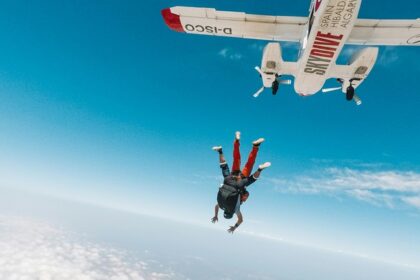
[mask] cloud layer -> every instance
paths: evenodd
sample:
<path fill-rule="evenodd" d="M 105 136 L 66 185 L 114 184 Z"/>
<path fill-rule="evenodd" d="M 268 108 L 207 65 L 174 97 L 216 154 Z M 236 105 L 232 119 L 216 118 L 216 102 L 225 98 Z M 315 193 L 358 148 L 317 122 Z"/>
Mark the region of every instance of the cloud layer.
<path fill-rule="evenodd" d="M 218 52 L 218 55 L 224 58 L 226 58 L 232 60 L 240 60 L 244 57 L 243 56 L 242 54 L 238 52 L 234 52 L 232 49 L 228 48 L 224 48 Z"/>
<path fill-rule="evenodd" d="M 315 194 L 345 195 L 379 206 L 384 206 L 392 208 L 402 204 L 420 209 L 420 174 L 412 171 L 397 171 L 393 170 L 383 171 L 364 171 L 348 168 L 326 168 L 312 174 L 290 178 L 278 178 L 270 179 L 270 182 L 274 184 L 277 191 L 284 192 Z"/>
<path fill-rule="evenodd" d="M 142 280 L 147 279 L 168 279 L 171 275 L 148 271 L 148 264 L 138 260 L 121 251 L 79 240 L 74 236 L 46 223 L 21 218 L 0 216 L 0 279 L 40 279 L 44 280 L 55 279 L 78 279 L 82 280 L 111 279 L 119 280 L 130 279 Z"/>

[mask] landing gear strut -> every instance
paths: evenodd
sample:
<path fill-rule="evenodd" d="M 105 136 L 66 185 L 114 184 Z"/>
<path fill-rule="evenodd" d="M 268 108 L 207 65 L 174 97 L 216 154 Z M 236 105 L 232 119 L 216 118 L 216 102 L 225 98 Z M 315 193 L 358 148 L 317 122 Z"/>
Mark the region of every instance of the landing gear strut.
<path fill-rule="evenodd" d="M 355 94 L 355 90 L 353 86 L 351 84 L 348 88 L 347 86 L 346 95 L 346 99 L 349 101 L 353 100 L 354 94 Z"/>

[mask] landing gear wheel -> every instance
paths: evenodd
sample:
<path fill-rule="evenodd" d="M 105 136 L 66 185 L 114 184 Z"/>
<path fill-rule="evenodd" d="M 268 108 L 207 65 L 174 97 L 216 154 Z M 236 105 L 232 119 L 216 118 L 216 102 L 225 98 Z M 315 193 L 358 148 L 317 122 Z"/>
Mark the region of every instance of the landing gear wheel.
<path fill-rule="evenodd" d="M 276 95 L 277 92 L 279 87 L 279 83 L 276 79 L 272 84 L 272 94 L 275 95 Z"/>
<path fill-rule="evenodd" d="M 350 85 L 347 89 L 346 92 L 346 98 L 349 102 L 350 101 L 353 99 L 355 92 L 355 91 L 354 87 Z"/>

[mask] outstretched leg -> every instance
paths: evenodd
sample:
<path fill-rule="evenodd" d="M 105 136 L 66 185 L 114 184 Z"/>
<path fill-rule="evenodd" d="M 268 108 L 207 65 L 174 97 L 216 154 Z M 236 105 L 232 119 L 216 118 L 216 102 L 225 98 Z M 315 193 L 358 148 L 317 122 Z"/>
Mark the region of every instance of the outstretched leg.
<path fill-rule="evenodd" d="M 240 171 L 241 160 L 240 149 L 240 141 L 239 143 L 240 137 L 240 133 L 238 130 L 235 134 L 234 146 L 233 155 L 233 159 L 232 172 L 236 171 Z"/>
<path fill-rule="evenodd" d="M 254 141 L 253 143 L 253 147 L 248 157 L 247 163 L 242 171 L 243 176 L 248 177 L 249 177 L 252 171 L 258 153 L 259 147 L 259 146 L 264 140 L 263 138 L 259 138 L 259 139 Z"/>

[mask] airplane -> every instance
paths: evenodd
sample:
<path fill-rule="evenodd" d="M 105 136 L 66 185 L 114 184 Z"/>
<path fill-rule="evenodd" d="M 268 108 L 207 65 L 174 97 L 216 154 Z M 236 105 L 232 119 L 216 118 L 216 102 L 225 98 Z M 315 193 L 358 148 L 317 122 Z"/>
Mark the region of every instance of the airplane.
<path fill-rule="evenodd" d="M 357 19 L 362 0 L 312 0 L 309 11 L 309 17 L 254 15 L 241 12 L 219 11 L 213 8 L 201 8 L 177 6 L 161 10 L 165 22 L 169 28 L 175 31 L 196 34 L 276 41 L 267 44 L 264 49 L 261 67 L 255 67 L 262 79 L 263 87 L 255 93 L 253 97 L 257 97 L 266 88 L 272 88 L 272 94 L 276 94 L 280 84 L 291 84 L 290 80 L 279 79 L 284 75 L 290 75 L 294 77 L 294 91 L 301 96 L 310 96 L 320 91 L 326 92 L 341 90 L 349 101 L 353 100 L 357 105 L 361 105 L 361 99 L 355 94 L 355 90 L 367 77 L 375 64 L 378 54 L 378 47 L 371 47 L 380 45 L 391 46 L 420 46 L 420 18 L 409 20 Z M 297 62 L 287 62 L 282 59 L 280 41 L 301 43 Z M 337 65 L 336 61 L 345 44 L 370 46 L 354 53 L 347 65 Z M 324 84 L 328 78 L 336 78 L 339 84 L 336 88 L 323 89 Z"/>

